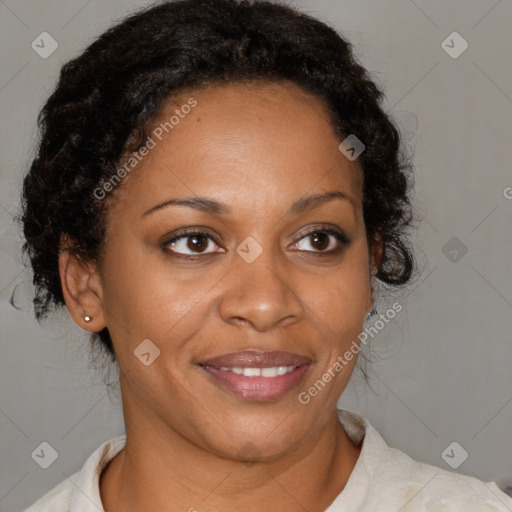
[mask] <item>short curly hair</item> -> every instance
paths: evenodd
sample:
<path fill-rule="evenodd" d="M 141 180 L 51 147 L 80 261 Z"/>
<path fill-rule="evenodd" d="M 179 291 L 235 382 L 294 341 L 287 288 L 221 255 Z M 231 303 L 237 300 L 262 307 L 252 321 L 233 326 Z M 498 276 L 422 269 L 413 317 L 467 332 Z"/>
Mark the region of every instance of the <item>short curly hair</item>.
<path fill-rule="evenodd" d="M 58 269 L 61 236 L 66 235 L 73 243 L 72 250 L 85 261 L 100 262 L 105 234 L 105 219 L 108 202 L 95 197 L 94 190 L 113 175 L 126 152 L 141 144 L 148 127 L 159 113 L 164 101 L 186 91 L 212 84 L 242 81 L 293 82 L 322 100 L 331 114 L 333 127 L 337 134 L 354 135 L 365 144 L 365 151 L 357 158 L 363 172 L 363 213 L 369 246 L 377 234 L 383 242 L 382 258 L 376 277 L 390 286 L 403 286 L 410 278 L 415 264 L 405 228 L 412 222 L 412 215 L 409 197 L 411 166 L 402 148 L 400 132 L 380 105 L 384 94 L 354 57 L 351 44 L 326 24 L 290 7 L 273 1 L 225 0 L 179 0 L 160 3 L 131 15 L 105 32 L 78 56 L 62 66 L 58 84 L 39 114 L 40 141 L 36 155 L 24 180 L 22 196 L 22 220 L 25 238 L 24 251 L 30 256 L 36 292 L 34 303 L 35 317 L 41 321 L 53 307 L 65 305 Z M 106 328 L 95 335 L 115 360 L 115 354 L 109 332 Z"/>

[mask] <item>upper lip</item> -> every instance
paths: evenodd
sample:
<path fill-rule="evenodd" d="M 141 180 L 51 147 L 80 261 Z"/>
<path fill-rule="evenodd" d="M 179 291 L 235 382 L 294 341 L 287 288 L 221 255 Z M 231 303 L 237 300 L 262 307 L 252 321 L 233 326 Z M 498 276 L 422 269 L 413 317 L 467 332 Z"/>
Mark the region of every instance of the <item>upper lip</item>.
<path fill-rule="evenodd" d="M 200 366 L 208 366 L 216 368 L 225 367 L 237 367 L 258 368 L 288 366 L 295 366 L 297 367 L 312 363 L 311 359 L 298 354 L 282 351 L 268 351 L 264 352 L 248 351 L 239 351 L 218 356 L 201 362 Z"/>

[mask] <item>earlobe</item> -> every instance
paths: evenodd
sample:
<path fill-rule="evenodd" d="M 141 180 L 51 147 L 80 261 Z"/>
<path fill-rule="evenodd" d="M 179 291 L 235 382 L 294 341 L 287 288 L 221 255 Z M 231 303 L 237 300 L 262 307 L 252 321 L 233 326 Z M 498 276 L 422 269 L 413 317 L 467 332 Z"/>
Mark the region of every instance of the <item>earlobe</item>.
<path fill-rule="evenodd" d="M 62 290 L 65 301 L 69 311 L 75 323 L 84 329 L 94 332 L 102 330 L 105 326 L 102 305 L 102 291 L 100 278 L 96 268 L 93 264 L 85 262 L 68 247 L 64 245 L 59 255 L 59 272 Z"/>

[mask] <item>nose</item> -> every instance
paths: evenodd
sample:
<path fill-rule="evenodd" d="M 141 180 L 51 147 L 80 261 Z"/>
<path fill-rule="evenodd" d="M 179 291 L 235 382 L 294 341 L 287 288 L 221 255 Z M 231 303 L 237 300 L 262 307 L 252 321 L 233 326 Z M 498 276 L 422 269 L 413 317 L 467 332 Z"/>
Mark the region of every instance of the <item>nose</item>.
<path fill-rule="evenodd" d="M 269 331 L 278 326 L 282 327 L 299 321 L 304 313 L 304 307 L 290 278 L 290 273 L 286 263 L 276 258 L 270 250 L 264 250 L 254 262 L 248 263 L 241 258 L 234 265 L 227 277 L 228 283 L 220 303 L 220 314 L 225 322 L 235 325 L 248 326 L 259 332 Z"/>

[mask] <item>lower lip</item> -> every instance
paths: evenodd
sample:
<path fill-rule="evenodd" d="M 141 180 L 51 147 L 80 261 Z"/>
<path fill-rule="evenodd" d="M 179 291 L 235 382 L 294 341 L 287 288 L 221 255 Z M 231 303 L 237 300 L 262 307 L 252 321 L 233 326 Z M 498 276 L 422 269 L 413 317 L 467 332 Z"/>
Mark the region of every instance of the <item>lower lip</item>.
<path fill-rule="evenodd" d="M 309 365 L 303 365 L 284 375 L 273 377 L 248 377 L 231 372 L 207 366 L 201 367 L 213 377 L 214 382 L 227 389 L 244 399 L 255 401 L 270 401 L 280 399 L 298 386 L 304 377 L 309 368 Z"/>

